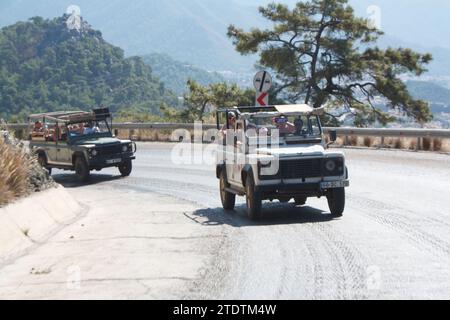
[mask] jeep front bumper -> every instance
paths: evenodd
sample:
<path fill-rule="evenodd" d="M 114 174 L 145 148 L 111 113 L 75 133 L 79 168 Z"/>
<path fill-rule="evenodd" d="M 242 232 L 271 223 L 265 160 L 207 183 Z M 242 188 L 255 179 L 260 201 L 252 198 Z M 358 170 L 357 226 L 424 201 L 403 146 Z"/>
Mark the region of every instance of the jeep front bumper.
<path fill-rule="evenodd" d="M 131 160 L 135 160 L 136 158 L 133 154 L 129 153 L 127 154 L 122 154 L 114 155 L 106 157 L 94 157 L 90 159 L 89 160 L 89 167 L 92 169 L 97 169 L 117 166 L 126 161 Z"/>
<path fill-rule="evenodd" d="M 312 196 L 323 195 L 327 189 L 331 189 L 349 187 L 349 180 L 340 180 L 336 181 L 325 182 L 303 183 L 298 183 L 292 184 L 286 183 L 270 185 L 265 185 L 255 186 L 255 191 L 260 192 L 264 194 L 277 195 L 275 194 L 282 195 L 305 195 Z"/>

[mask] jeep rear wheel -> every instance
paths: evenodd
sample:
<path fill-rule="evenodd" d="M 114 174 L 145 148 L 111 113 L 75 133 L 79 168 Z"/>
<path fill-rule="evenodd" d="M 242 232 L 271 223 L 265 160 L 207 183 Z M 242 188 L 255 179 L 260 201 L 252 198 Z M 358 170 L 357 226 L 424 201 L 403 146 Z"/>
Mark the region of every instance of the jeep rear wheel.
<path fill-rule="evenodd" d="M 45 169 L 49 172 L 49 175 L 51 175 L 51 173 L 52 169 L 47 167 L 47 160 L 45 155 L 41 153 L 38 156 L 38 162 L 41 167 Z"/>
<path fill-rule="evenodd" d="M 222 205 L 224 210 L 234 210 L 235 205 L 236 195 L 225 190 L 229 187 L 226 176 L 226 174 L 223 169 L 220 176 L 220 194 Z"/>
<path fill-rule="evenodd" d="M 331 212 L 331 214 L 335 217 L 342 217 L 343 215 L 344 210 L 345 206 L 345 189 L 343 188 L 335 188 L 337 189 L 332 189 L 328 191 L 327 197 L 329 208 Z"/>
<path fill-rule="evenodd" d="M 122 163 L 118 166 L 119 172 L 121 173 L 122 177 L 126 177 L 130 175 L 132 171 L 132 161 L 130 160 L 128 160 Z"/>
<path fill-rule="evenodd" d="M 82 157 L 77 157 L 75 161 L 75 172 L 77 177 L 80 182 L 86 182 L 89 180 L 90 176 L 90 171 L 86 162 Z"/>
<path fill-rule="evenodd" d="M 246 180 L 246 200 L 248 217 L 252 220 L 256 220 L 260 218 L 261 216 L 262 204 L 262 200 L 261 195 L 259 192 L 255 191 L 255 186 L 253 178 L 250 174 Z"/>

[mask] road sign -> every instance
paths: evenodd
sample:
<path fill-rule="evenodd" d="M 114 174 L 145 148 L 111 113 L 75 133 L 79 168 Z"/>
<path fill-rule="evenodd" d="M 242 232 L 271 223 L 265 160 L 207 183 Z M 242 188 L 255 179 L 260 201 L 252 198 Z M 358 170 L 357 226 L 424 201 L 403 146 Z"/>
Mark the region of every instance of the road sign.
<path fill-rule="evenodd" d="M 270 89 L 272 85 L 272 78 L 270 74 L 268 72 L 264 71 L 260 71 L 255 75 L 254 80 L 254 85 L 257 92 L 268 92 Z"/>
<path fill-rule="evenodd" d="M 261 107 L 268 106 L 269 102 L 269 96 L 268 92 L 257 92 L 256 99 L 256 104 L 254 104 L 258 107 Z"/>
<path fill-rule="evenodd" d="M 270 89 L 272 85 L 272 78 L 270 74 L 268 72 L 264 71 L 260 71 L 255 75 L 254 80 L 254 84 L 256 91 L 255 106 L 260 107 L 268 106 L 269 102 L 269 96 L 268 92 Z"/>

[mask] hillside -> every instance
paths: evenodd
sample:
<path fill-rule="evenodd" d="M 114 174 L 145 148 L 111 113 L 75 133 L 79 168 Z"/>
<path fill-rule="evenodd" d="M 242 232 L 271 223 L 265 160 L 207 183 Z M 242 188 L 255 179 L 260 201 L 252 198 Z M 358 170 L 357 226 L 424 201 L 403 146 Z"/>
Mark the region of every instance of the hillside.
<path fill-rule="evenodd" d="M 145 63 L 149 65 L 152 69 L 153 73 L 163 81 L 167 87 L 181 97 L 185 92 L 188 79 L 192 79 L 205 86 L 210 84 L 224 81 L 223 77 L 217 73 L 207 71 L 198 67 L 185 63 L 180 62 L 172 58 L 166 54 L 153 53 L 142 57 Z"/>
<path fill-rule="evenodd" d="M 100 32 L 93 29 L 84 21 L 80 32 L 68 29 L 65 22 L 68 17 L 64 16 L 50 20 L 37 17 L 25 22 L 20 22 L 0 30 L 0 111 L 0 116 L 4 117 L 13 114 L 26 115 L 31 112 L 73 109 L 88 109 L 98 106 L 109 106 L 115 111 L 124 107 L 132 107 L 139 110 L 158 112 L 161 102 L 176 104 L 177 99 L 171 92 L 165 89 L 164 84 L 152 75 L 151 70 L 139 57 L 125 59 L 123 50 L 104 41 Z"/>
<path fill-rule="evenodd" d="M 413 81 L 411 80 L 406 82 L 407 86 L 413 97 L 417 99 L 421 99 L 433 103 L 444 104 L 450 106 L 450 90 L 439 85 L 435 84 L 431 82 L 419 81 Z"/>

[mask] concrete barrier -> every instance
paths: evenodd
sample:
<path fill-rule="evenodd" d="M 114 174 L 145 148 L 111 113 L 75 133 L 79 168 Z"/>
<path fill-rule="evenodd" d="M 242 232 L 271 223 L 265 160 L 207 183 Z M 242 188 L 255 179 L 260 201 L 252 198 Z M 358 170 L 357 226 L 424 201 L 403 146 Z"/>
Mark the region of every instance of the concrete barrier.
<path fill-rule="evenodd" d="M 59 186 L 40 193 L 36 193 L 0 209 L 0 265 L 23 254 L 33 246 L 38 244 L 44 241 L 61 228 L 70 223 L 80 215 L 82 211 L 81 207 L 69 194 L 63 187 Z"/>

